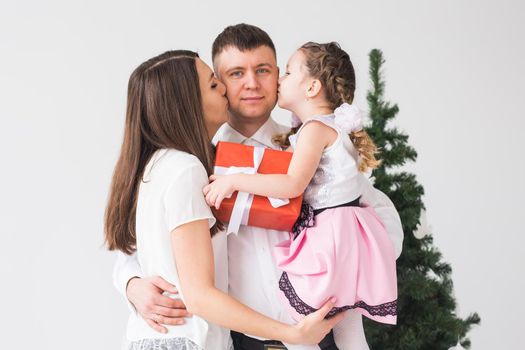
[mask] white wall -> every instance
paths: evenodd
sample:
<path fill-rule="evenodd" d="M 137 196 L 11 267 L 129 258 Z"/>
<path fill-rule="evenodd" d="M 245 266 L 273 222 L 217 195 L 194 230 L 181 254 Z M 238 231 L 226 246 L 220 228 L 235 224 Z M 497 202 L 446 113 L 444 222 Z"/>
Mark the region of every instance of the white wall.
<path fill-rule="evenodd" d="M 470 333 L 474 349 L 517 349 L 523 330 L 525 280 L 521 269 L 525 266 L 525 231 L 522 226 L 525 171 L 522 140 L 523 118 L 522 106 L 525 79 L 524 6 L 520 1 L 348 1 L 283 2 L 253 2 L 233 1 L 207 7 L 199 2 L 154 1 L 1 1 L 0 6 L 0 156 L 1 162 L 0 181 L 0 311 L 0 347 L 19 349 L 118 349 L 125 327 L 127 309 L 111 285 L 112 255 L 103 248 L 102 218 L 111 175 L 121 143 L 127 80 L 132 70 L 145 59 L 169 49 L 182 48 L 198 50 L 209 63 L 211 42 L 225 26 L 243 21 L 265 28 L 275 41 L 281 67 L 296 47 L 306 41 L 339 41 L 350 53 L 358 72 L 357 103 L 366 108 L 365 95 L 368 88 L 368 52 L 373 48 L 383 49 L 387 62 L 385 69 L 388 98 L 402 109 L 394 123 L 410 135 L 410 142 L 420 154 L 417 163 L 407 168 L 416 173 L 426 192 L 425 201 L 437 246 L 452 265 L 455 289 L 462 317 L 475 310 L 481 314 L 482 324 Z M 276 110 L 275 117 L 286 124 L 287 114 Z"/>

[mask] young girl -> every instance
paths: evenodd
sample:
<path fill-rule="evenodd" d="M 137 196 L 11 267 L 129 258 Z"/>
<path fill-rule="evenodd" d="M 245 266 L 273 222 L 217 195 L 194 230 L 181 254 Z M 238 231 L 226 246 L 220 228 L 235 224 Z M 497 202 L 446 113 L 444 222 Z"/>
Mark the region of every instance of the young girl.
<path fill-rule="evenodd" d="M 310 42 L 298 49 L 288 61 L 285 75 L 280 79 L 278 106 L 292 112 L 294 127 L 288 137 L 294 152 L 287 174 L 264 175 L 260 174 L 250 175 L 242 174 L 210 177 L 211 183 L 203 189 L 208 204 L 219 208 L 222 200 L 237 190 L 275 198 L 294 198 L 304 192 L 304 200 L 311 207 L 310 216 L 297 221 L 290 240 L 280 243 L 275 249 L 276 260 L 283 273 L 279 282 L 279 288 L 292 315 L 297 319 L 318 309 L 326 299 L 333 295 L 337 298 L 336 305 L 327 316 L 352 308 L 375 321 L 392 324 L 396 323 L 397 286 L 394 248 L 380 220 L 372 207 L 359 207 L 359 199 L 368 180 L 362 173 L 379 165 L 375 157 L 376 147 L 362 127 L 361 117 L 356 107 L 351 104 L 354 97 L 355 83 L 354 69 L 348 54 L 336 43 L 319 44 Z"/>

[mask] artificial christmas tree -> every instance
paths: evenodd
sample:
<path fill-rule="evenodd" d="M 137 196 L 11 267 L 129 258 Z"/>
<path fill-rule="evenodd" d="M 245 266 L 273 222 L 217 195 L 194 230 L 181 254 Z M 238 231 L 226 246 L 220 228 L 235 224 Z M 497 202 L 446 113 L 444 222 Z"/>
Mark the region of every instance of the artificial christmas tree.
<path fill-rule="evenodd" d="M 371 125 L 366 128 L 380 150 L 379 157 L 382 161 L 381 166 L 373 172 L 374 186 L 385 193 L 394 203 L 400 215 L 404 233 L 403 251 L 397 262 L 398 286 L 398 323 L 395 327 L 379 324 L 364 318 L 367 339 L 372 350 L 446 350 L 458 344 L 465 348 L 470 348 L 470 340 L 465 336 L 472 326 L 481 320 L 476 312 L 463 320 L 456 315 L 456 303 L 453 293 L 450 265 L 442 261 L 441 253 L 433 246 L 432 236 L 422 227 L 418 227 L 424 208 L 422 200 L 423 188 L 416 180 L 415 175 L 402 171 L 395 171 L 395 168 L 416 160 L 417 153 L 407 142 L 409 137 L 388 124 L 399 111 L 397 105 L 392 105 L 384 100 L 384 83 L 381 73 L 381 69 L 384 62 L 382 51 L 372 50 L 369 56 L 372 87 L 367 96 L 370 110 Z"/>

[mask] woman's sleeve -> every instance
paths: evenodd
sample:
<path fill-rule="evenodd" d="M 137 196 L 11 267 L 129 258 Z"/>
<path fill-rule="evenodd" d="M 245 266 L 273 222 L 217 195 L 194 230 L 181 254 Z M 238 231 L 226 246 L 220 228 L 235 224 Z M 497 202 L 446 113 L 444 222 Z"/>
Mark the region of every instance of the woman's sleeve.
<path fill-rule="evenodd" d="M 187 223 L 199 220 L 207 219 L 210 228 L 214 225 L 216 220 L 205 200 L 203 193 L 203 187 L 208 184 L 208 176 L 202 164 L 196 160 L 186 168 L 173 178 L 164 195 L 165 218 L 168 228 L 168 232 L 172 232 L 176 228 Z"/>
<path fill-rule="evenodd" d="M 124 298 L 129 308 L 132 312 L 136 312 L 135 308 L 129 301 L 127 297 L 126 291 L 127 285 L 131 278 L 138 277 L 143 277 L 143 274 L 136 253 L 129 255 L 125 254 L 120 251 L 117 251 L 117 258 L 114 266 L 113 273 L 113 282 L 115 287 L 120 293 Z"/>

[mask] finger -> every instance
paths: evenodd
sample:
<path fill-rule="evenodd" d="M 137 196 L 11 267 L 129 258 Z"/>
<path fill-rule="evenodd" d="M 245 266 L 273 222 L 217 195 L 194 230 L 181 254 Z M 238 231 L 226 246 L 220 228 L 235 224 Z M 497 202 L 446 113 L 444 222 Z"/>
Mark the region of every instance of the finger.
<path fill-rule="evenodd" d="M 149 319 L 155 323 L 160 326 L 165 325 L 180 325 L 185 323 L 184 319 L 182 318 L 175 318 L 165 317 L 161 315 L 157 314 L 153 314 Z"/>
<path fill-rule="evenodd" d="M 181 299 L 174 299 L 164 295 L 161 295 L 156 298 L 154 302 L 155 306 L 159 306 L 174 309 L 186 309 L 186 307 L 184 303 Z"/>
<path fill-rule="evenodd" d="M 161 320 L 161 324 L 167 326 L 176 326 L 185 324 L 186 322 L 183 317 L 179 318 L 163 317 L 162 316 L 158 318 Z"/>
<path fill-rule="evenodd" d="M 217 198 L 217 199 L 215 203 L 215 207 L 218 211 L 219 209 L 221 204 L 224 198 L 224 196 L 223 195 L 219 195 Z"/>
<path fill-rule="evenodd" d="M 207 203 L 210 207 L 213 206 L 213 203 L 211 199 L 212 198 L 212 194 L 211 191 L 207 193 L 206 197 L 206 201 Z"/>
<path fill-rule="evenodd" d="M 211 188 L 211 186 L 209 185 L 205 185 L 207 186 L 204 186 L 203 190 L 203 194 L 206 196 L 210 190 Z"/>
<path fill-rule="evenodd" d="M 218 195 L 216 193 L 212 192 L 210 194 L 210 206 L 214 206 L 216 202 Z"/>
<path fill-rule="evenodd" d="M 146 322 L 151 328 L 160 333 L 167 333 L 167 331 L 168 331 L 166 327 L 160 325 L 154 321 L 150 319 L 145 319 Z"/>
<path fill-rule="evenodd" d="M 208 204 L 210 207 L 214 207 L 215 203 L 216 195 L 212 192 L 211 192 L 207 195 L 209 196 L 207 202 L 208 200 Z"/>
<path fill-rule="evenodd" d="M 179 318 L 190 317 L 193 315 L 186 310 L 187 309 L 181 308 L 170 308 L 162 306 L 155 306 L 153 313 L 163 316 L 167 318 Z"/>
<path fill-rule="evenodd" d="M 217 176 L 213 174 L 209 176 L 209 178 L 210 182 L 215 181 L 217 178 Z"/>
<path fill-rule="evenodd" d="M 320 309 L 315 312 L 317 315 L 318 316 L 322 318 L 325 318 L 328 313 L 334 306 L 337 298 L 333 297 L 327 301 Z"/>
<path fill-rule="evenodd" d="M 210 204 L 212 197 L 213 194 L 211 190 L 206 194 L 206 200 L 208 204 Z"/>
<path fill-rule="evenodd" d="M 178 291 L 176 287 L 172 284 L 168 282 L 161 277 L 157 276 L 150 281 L 157 287 L 162 290 L 167 292 L 176 294 Z"/>

